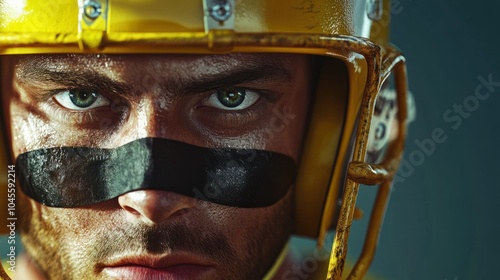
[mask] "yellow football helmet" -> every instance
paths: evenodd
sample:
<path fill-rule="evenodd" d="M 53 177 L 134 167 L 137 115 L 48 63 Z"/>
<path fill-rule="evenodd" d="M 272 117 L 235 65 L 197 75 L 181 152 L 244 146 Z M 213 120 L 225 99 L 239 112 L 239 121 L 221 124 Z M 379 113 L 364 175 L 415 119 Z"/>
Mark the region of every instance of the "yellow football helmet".
<path fill-rule="evenodd" d="M 319 245 L 324 241 L 327 230 L 336 227 L 327 279 L 341 279 L 346 256 L 349 231 L 354 215 L 359 184 L 380 185 L 366 238 L 363 252 L 348 279 L 360 279 L 367 270 L 373 257 L 389 191 L 401 158 L 406 134 L 407 104 L 407 88 L 405 59 L 397 49 L 389 43 L 389 27 L 391 11 L 391 0 L 193 0 L 175 1 L 153 0 L 69 0 L 51 1 L 29 0 L 0 0 L 0 55 L 56 53 L 177 53 L 210 54 L 237 52 L 294 53 L 323 57 L 324 63 L 318 79 L 317 89 L 296 183 L 296 221 L 295 234 L 318 239 Z M 388 145 L 383 158 L 375 163 L 367 159 L 371 127 L 377 97 L 384 83 L 392 72 L 397 100 L 397 136 Z M 7 151 L 1 150 L 2 166 L 7 166 Z M 7 180 L 4 176 L 1 197 L 6 197 Z M 6 220 L 6 211 L 1 210 L 0 220 Z"/>

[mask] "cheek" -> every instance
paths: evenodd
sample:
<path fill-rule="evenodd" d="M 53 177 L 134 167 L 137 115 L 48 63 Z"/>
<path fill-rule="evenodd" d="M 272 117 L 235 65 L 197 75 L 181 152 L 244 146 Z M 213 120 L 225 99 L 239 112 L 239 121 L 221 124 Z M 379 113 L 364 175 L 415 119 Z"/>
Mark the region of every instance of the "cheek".
<path fill-rule="evenodd" d="M 26 197 L 22 192 L 18 192 L 18 196 L 20 220 L 20 227 L 23 244 L 28 252 L 45 267 L 49 263 L 57 262 L 60 253 L 67 247 L 66 240 L 74 239 L 72 232 L 68 230 L 74 228 L 71 221 L 63 216 L 57 213 L 56 209 L 48 208 Z M 53 256 L 53 259 L 47 259 L 47 256 Z"/>
<path fill-rule="evenodd" d="M 2 88 L 3 118 L 10 140 L 14 160 L 20 154 L 25 152 L 49 145 L 54 146 L 62 144 L 66 141 L 58 131 L 57 124 L 49 121 L 46 115 L 41 108 L 37 108 L 34 101 L 21 96 L 27 96 L 22 94 L 23 90 L 19 88 L 12 82 L 13 76 L 10 70 L 3 67 L 6 75 L 2 75 Z"/>
<path fill-rule="evenodd" d="M 44 146 L 57 144 L 57 142 L 64 143 L 61 134 L 57 133 L 58 130 L 50 124 L 14 104 L 11 104 L 11 116 L 10 114 L 11 122 L 11 134 L 12 136 L 11 140 L 13 153 L 15 159 L 20 154 L 32 150 L 37 149 Z"/>
<path fill-rule="evenodd" d="M 263 132 L 264 137 L 268 138 L 267 144 L 265 148 L 267 150 L 272 150 L 291 156 L 297 161 L 300 147 L 302 141 L 305 123 L 305 111 L 293 104 L 289 106 L 277 108 L 273 111 L 272 117 L 270 118 L 267 126 Z"/>
<path fill-rule="evenodd" d="M 11 140 L 13 153 L 15 159 L 19 154 L 38 149 L 67 146 L 101 146 L 104 139 L 110 138 L 109 130 L 96 130 L 90 131 L 77 128 L 72 123 L 74 118 L 68 121 L 68 117 L 53 109 L 49 104 L 42 102 L 38 103 L 26 97 L 27 95 L 24 88 L 21 88 L 10 91 L 9 96 L 6 117 L 9 120 Z"/>
<path fill-rule="evenodd" d="M 304 82 L 296 86 L 288 99 L 281 105 L 274 108 L 265 128 L 262 131 L 262 136 L 268 140 L 265 149 L 279 152 L 291 156 L 297 161 L 299 156 L 300 148 L 304 137 L 309 104 L 309 86 Z"/>
<path fill-rule="evenodd" d="M 286 240 L 291 233 L 293 202 L 293 191 L 291 188 L 283 199 L 271 206 L 256 208 L 238 208 L 221 206 L 209 203 L 205 203 L 210 206 L 204 210 L 207 219 L 220 228 L 235 250 L 242 256 L 250 254 L 255 256 L 255 250 L 274 251 L 283 244 L 279 241 Z"/>
<path fill-rule="evenodd" d="M 81 263 L 87 263 L 92 253 L 99 244 L 100 240 L 109 234 L 109 231 L 117 231 L 117 225 L 122 223 L 116 223 L 113 219 L 99 211 L 83 209 L 72 209 L 52 208 L 44 206 L 25 197 L 23 200 L 26 206 L 20 213 L 23 220 L 21 228 L 22 235 L 21 235 L 29 253 L 41 262 L 45 262 L 60 265 L 73 265 Z M 48 256 L 52 256 L 53 259 L 45 260 Z"/>
<path fill-rule="evenodd" d="M 61 237 L 67 237 L 74 238 L 74 236 L 81 234 L 86 235 L 85 232 L 88 227 L 92 227 L 92 224 L 85 218 L 88 217 L 88 213 L 82 213 L 77 210 L 71 209 L 53 208 L 42 205 L 29 198 L 22 193 L 20 193 L 20 209 L 23 221 L 31 223 L 24 227 L 29 232 L 37 234 L 40 237 L 46 238 L 51 236 L 56 238 L 57 240 L 61 240 Z M 37 229 L 34 231 L 31 229 Z"/>

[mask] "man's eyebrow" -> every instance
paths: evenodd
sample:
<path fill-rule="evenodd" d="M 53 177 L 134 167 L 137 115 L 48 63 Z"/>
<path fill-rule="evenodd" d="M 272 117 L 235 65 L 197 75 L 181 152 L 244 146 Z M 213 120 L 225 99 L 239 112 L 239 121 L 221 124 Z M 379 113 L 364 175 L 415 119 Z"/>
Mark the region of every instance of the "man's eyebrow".
<path fill-rule="evenodd" d="M 183 84 L 174 87 L 176 92 L 181 95 L 204 92 L 220 88 L 229 87 L 244 83 L 259 82 L 290 82 L 292 78 L 290 72 L 284 67 L 280 65 L 275 65 L 261 64 L 261 65 L 238 67 L 226 71 L 222 71 L 214 74 L 207 74 L 181 82 Z M 167 87 L 172 87 L 172 83 L 167 83 Z M 175 85 L 180 81 L 173 81 Z"/>
<path fill-rule="evenodd" d="M 115 94 L 125 94 L 133 90 L 130 86 L 123 82 L 117 81 L 107 76 L 91 70 L 74 70 L 70 69 L 66 70 L 55 70 L 49 69 L 43 66 L 32 66 L 30 67 L 23 67 L 17 72 L 18 78 L 20 81 L 29 83 L 38 82 L 42 83 L 47 82 L 53 83 L 62 87 L 69 88 L 104 91 Z"/>

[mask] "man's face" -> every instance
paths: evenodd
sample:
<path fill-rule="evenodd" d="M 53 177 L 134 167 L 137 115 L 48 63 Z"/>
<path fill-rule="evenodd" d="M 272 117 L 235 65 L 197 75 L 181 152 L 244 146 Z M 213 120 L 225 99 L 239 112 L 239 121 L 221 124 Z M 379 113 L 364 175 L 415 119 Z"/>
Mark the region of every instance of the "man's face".
<path fill-rule="evenodd" d="M 310 59 L 306 56 L 277 54 L 232 54 L 228 55 L 43 55 L 4 57 L 2 61 L 2 87 L 4 114 L 10 134 L 13 158 L 33 150 L 58 147 L 85 147 L 114 149 L 138 139 L 151 137 L 173 140 L 201 147 L 263 150 L 283 154 L 298 162 L 312 84 Z M 25 248 L 41 272 L 50 279 L 194 279 L 236 279 L 261 277 L 271 266 L 290 235 L 292 215 L 292 188 L 284 196 L 271 206 L 242 208 L 221 205 L 168 191 L 149 189 L 136 190 L 105 201 L 71 208 L 48 207 L 24 195 L 19 200 L 22 213 L 21 226 Z"/>

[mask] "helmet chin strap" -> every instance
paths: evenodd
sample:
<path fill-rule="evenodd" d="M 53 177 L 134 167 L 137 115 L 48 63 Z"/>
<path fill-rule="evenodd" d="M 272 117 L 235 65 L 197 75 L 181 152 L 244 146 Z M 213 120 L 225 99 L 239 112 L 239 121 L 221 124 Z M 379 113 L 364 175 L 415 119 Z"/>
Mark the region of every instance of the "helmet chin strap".
<path fill-rule="evenodd" d="M 21 188 L 31 198 L 47 206 L 67 208 L 85 206 L 112 199 L 131 191 L 149 189 L 168 191 L 227 206 L 242 207 L 264 207 L 272 205 L 282 199 L 295 181 L 296 163 L 291 157 L 274 152 L 250 149 L 209 148 L 196 146 L 176 141 L 158 138 L 142 138 L 115 149 L 108 149 L 84 147 L 63 147 L 42 149 L 30 151 L 18 156 L 16 165 L 19 169 Z"/>

